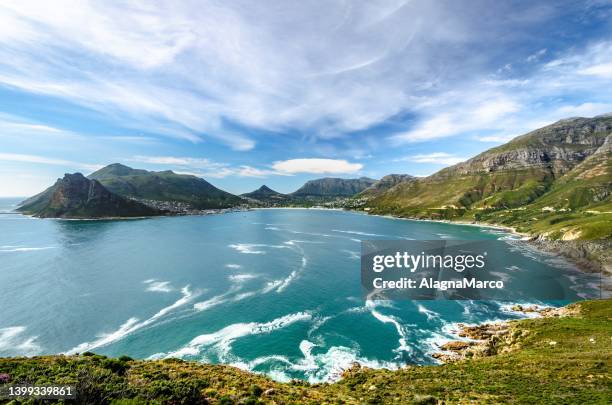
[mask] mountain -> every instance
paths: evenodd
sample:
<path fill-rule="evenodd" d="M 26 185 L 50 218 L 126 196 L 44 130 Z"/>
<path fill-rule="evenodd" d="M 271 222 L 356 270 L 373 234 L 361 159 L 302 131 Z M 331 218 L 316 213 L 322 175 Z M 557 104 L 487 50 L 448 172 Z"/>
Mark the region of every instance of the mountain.
<path fill-rule="evenodd" d="M 287 201 L 291 198 L 288 195 L 280 193 L 272 189 L 265 185 L 263 185 L 259 188 L 251 192 L 240 195 L 242 197 L 255 200 L 269 204 L 279 204 Z"/>
<path fill-rule="evenodd" d="M 304 199 L 308 199 L 344 197 L 348 197 L 356 195 L 374 184 L 376 180 L 364 177 L 356 179 L 325 178 L 308 181 L 296 191 L 290 194 L 293 197 Z"/>
<path fill-rule="evenodd" d="M 411 182 L 402 183 L 371 199 L 368 204 L 372 212 L 420 218 L 479 220 L 518 227 L 522 231 L 546 234 L 555 238 L 586 238 L 607 236 L 611 231 L 603 223 L 610 220 L 611 204 L 610 148 L 612 133 L 612 116 L 605 115 L 592 118 L 574 118 L 560 121 L 516 138 L 506 144 L 488 150 L 467 161 L 444 169 L 428 177 Z"/>
<path fill-rule="evenodd" d="M 167 201 L 186 203 L 192 208 L 197 209 L 222 208 L 232 207 L 241 203 L 241 198 L 217 188 L 203 179 L 192 175 L 178 174 L 171 171 L 163 171 L 159 172 L 135 169 L 116 163 L 107 166 L 91 174 L 88 178 L 97 180 L 109 190 L 124 197 L 142 200 Z"/>
<path fill-rule="evenodd" d="M 138 202 L 126 199 L 109 191 L 98 181 L 88 179 L 78 172 L 74 174 L 66 174 L 51 187 L 39 194 L 23 202 L 17 210 L 21 212 L 43 218 L 94 218 L 117 217 L 135 217 L 161 215 L 162 211 L 148 207 Z"/>
<path fill-rule="evenodd" d="M 358 195 L 361 197 L 370 197 L 382 194 L 398 184 L 405 182 L 410 182 L 415 181 L 419 178 L 409 175 L 405 174 L 391 174 L 385 176 L 364 190 Z"/>

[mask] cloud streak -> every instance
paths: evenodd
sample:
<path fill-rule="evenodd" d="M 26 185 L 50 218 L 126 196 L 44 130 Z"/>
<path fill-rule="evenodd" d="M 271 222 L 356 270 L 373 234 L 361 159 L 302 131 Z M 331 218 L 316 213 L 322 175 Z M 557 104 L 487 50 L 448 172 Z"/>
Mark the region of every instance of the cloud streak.
<path fill-rule="evenodd" d="M 0 153 L 0 161 L 11 162 L 32 163 L 36 164 L 51 165 L 64 166 L 93 171 L 100 169 L 103 165 L 90 164 L 60 159 L 58 159 L 41 156 L 25 154 L 5 153 Z"/>
<path fill-rule="evenodd" d="M 306 158 L 304 159 L 293 159 L 275 162 L 272 166 L 277 172 L 292 174 L 302 173 L 323 174 L 350 174 L 359 172 L 363 167 L 363 165 L 359 163 L 351 163 L 345 160 L 324 159 L 314 158 Z"/>

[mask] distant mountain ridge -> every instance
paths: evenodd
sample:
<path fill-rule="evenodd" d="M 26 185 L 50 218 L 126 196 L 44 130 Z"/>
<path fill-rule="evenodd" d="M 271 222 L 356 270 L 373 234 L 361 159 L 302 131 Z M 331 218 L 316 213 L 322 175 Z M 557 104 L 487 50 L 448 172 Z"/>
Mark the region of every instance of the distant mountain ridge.
<path fill-rule="evenodd" d="M 167 201 L 176 201 L 188 204 L 195 209 L 227 208 L 238 205 L 243 202 L 241 198 L 217 188 L 202 178 L 193 175 L 177 174 L 170 170 L 157 172 L 131 168 L 122 164 L 116 163 L 107 166 L 91 174 L 88 178 L 97 180 L 109 190 L 124 197 L 142 200 Z"/>
<path fill-rule="evenodd" d="M 307 181 L 304 185 L 294 192 L 290 194 L 292 197 L 305 198 L 309 197 L 313 198 L 322 197 L 351 197 L 361 192 L 374 184 L 376 180 L 365 177 L 355 179 L 329 178 L 324 178 Z"/>
<path fill-rule="evenodd" d="M 100 218 L 123 217 L 137 217 L 161 215 L 165 212 L 147 206 L 138 202 L 126 199 L 109 191 L 98 181 L 88 179 L 80 173 L 66 174 L 53 185 L 41 193 L 26 200 L 18 207 L 18 211 L 42 218 Z"/>
<path fill-rule="evenodd" d="M 258 189 L 248 193 L 241 194 L 241 198 L 242 197 L 259 202 L 264 204 L 279 205 L 287 202 L 292 198 L 285 194 L 280 193 L 272 189 L 265 185 L 263 185 Z"/>

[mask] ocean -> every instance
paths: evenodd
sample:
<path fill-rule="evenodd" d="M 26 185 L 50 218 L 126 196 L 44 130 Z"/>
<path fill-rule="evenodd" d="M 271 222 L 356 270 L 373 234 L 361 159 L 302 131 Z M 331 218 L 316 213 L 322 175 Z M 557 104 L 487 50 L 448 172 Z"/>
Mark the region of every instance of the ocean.
<path fill-rule="evenodd" d="M 360 240 L 386 239 L 425 240 L 441 239 L 508 240 L 508 265 L 531 272 L 554 269 L 569 283 L 589 277 L 556 257 L 512 248 L 513 235 L 493 228 L 395 219 L 342 211 L 307 209 L 265 209 L 204 216 L 165 217 L 148 219 L 87 221 L 36 219 L 11 212 L 19 200 L 0 198 L 0 356 L 93 352 L 113 356 L 126 355 L 142 359 L 176 357 L 204 362 L 230 364 L 248 370 L 264 373 L 283 382 L 297 377 L 312 382 L 333 381 L 355 360 L 368 367 L 394 369 L 409 364 L 434 364 L 430 355 L 439 344 L 453 339 L 453 325 L 521 317 L 504 301 L 376 301 L 362 299 L 360 281 Z M 562 305 L 567 301 L 544 304 Z"/>

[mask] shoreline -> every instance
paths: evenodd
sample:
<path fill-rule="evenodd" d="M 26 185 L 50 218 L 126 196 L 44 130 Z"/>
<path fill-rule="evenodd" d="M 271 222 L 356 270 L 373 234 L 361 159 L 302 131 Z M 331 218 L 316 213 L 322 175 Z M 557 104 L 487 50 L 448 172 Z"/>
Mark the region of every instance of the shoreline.
<path fill-rule="evenodd" d="M 162 360 L 138 360 L 127 356 L 113 357 L 87 352 L 76 355 L 47 355 L 28 357 L 0 357 L 0 388 L 35 381 L 72 382 L 80 393 L 79 401 L 85 403 L 102 403 L 124 400 L 142 403 L 154 400 L 161 403 L 264 403 L 268 404 L 291 403 L 340 403 L 351 404 L 374 403 L 577 403 L 605 403 L 609 396 L 609 366 L 606 361 L 611 352 L 609 314 L 612 300 L 593 300 L 578 302 L 554 309 L 541 309 L 543 318 L 509 320 L 505 326 L 495 322 L 493 327 L 465 326 L 465 339 L 473 338 L 486 343 L 476 344 L 461 342 L 446 346 L 450 362 L 433 365 L 407 365 L 396 370 L 374 369 L 354 363 L 342 372 L 340 381 L 329 384 L 312 384 L 299 380 L 281 383 L 263 375 L 245 371 L 230 365 L 217 365 L 173 358 Z M 527 315 L 534 313 L 530 307 L 520 307 Z"/>
<path fill-rule="evenodd" d="M 429 355 L 442 365 L 474 358 L 488 357 L 520 349 L 517 341 L 528 334 L 516 326 L 522 321 L 533 319 L 555 318 L 580 315 L 576 305 L 580 300 L 566 305 L 558 307 L 539 305 L 508 304 L 508 312 L 520 315 L 519 319 L 499 320 L 491 320 L 473 324 L 463 323 L 454 323 L 451 335 L 455 338 L 437 346 L 437 350 Z M 556 342 L 551 340 L 550 345 L 555 346 Z"/>
<path fill-rule="evenodd" d="M 317 206 L 315 207 L 254 207 L 238 209 L 227 208 L 219 209 L 212 209 L 207 213 L 180 213 L 150 216 L 126 217 L 80 218 L 40 218 L 35 216 L 14 211 L 6 214 L 17 214 L 36 219 L 48 219 L 66 221 L 106 221 L 151 219 L 169 217 L 181 217 L 214 215 L 261 210 L 308 210 L 331 211 L 344 211 L 356 214 L 372 216 L 397 220 L 427 222 L 466 226 L 497 230 L 505 232 L 510 236 L 516 237 L 520 240 L 528 243 L 532 247 L 546 254 L 557 254 L 562 256 L 569 262 L 582 271 L 589 273 L 600 272 L 608 279 L 612 274 L 612 269 L 610 269 L 609 259 L 598 260 L 590 255 L 593 249 L 586 248 L 597 241 L 565 241 L 567 245 L 571 242 L 582 245 L 578 248 L 562 249 L 559 245 L 559 241 L 549 240 L 538 235 L 519 232 L 513 227 L 476 221 L 419 218 L 405 217 L 389 214 L 376 214 L 361 210 L 342 208 L 330 208 Z M 607 289 L 612 289 L 611 283 L 606 282 Z"/>

